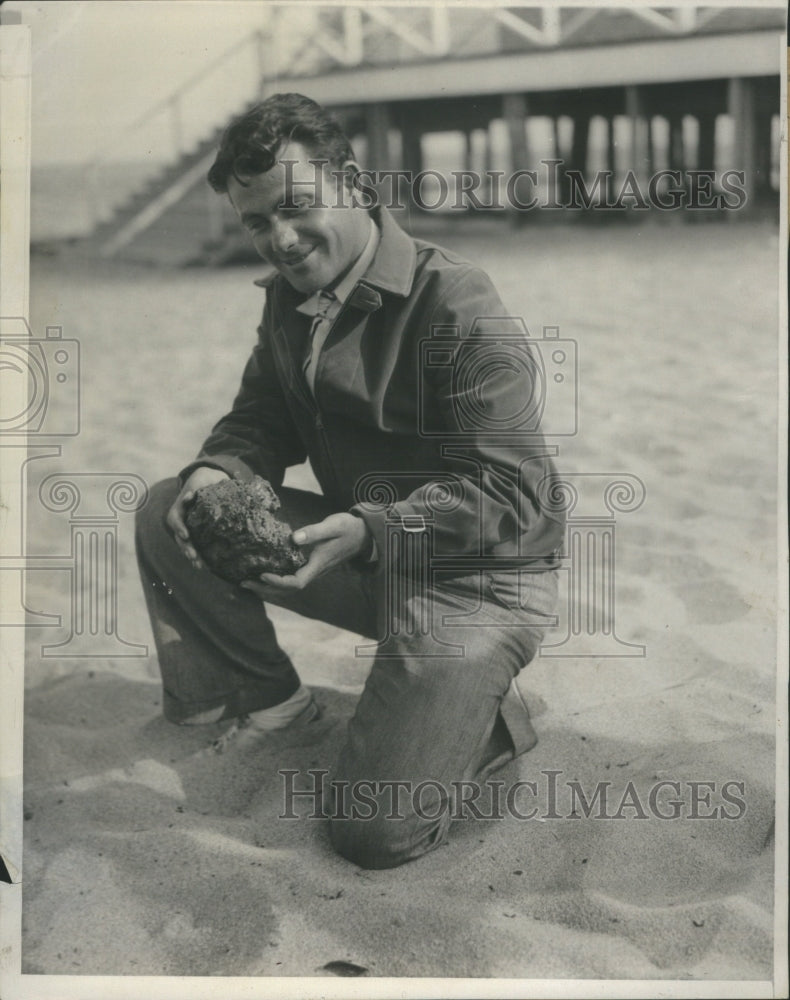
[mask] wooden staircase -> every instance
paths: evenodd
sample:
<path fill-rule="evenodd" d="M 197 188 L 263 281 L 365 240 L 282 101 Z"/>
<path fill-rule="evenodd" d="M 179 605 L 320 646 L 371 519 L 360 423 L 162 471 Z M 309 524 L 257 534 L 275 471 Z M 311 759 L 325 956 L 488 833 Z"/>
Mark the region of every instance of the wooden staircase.
<path fill-rule="evenodd" d="M 226 234 L 239 226 L 225 200 L 212 191 L 206 179 L 225 126 L 216 129 L 196 146 L 159 172 L 114 210 L 111 216 L 98 224 L 90 235 L 80 243 L 85 254 L 107 258 L 117 258 L 177 266 L 220 262 Z M 251 101 L 240 113 L 252 106 Z"/>
<path fill-rule="evenodd" d="M 692 3 L 680 10 L 648 7 L 614 8 L 541 7 L 459 8 L 449 18 L 449 5 L 389 8 L 376 4 L 323 8 L 305 33 L 295 31 L 286 7 L 263 5 L 262 28 L 236 43 L 130 126 L 127 133 L 163 114 L 169 119 L 174 160 L 102 221 L 78 246 L 85 254 L 170 266 L 211 265 L 257 259 L 227 200 L 211 191 L 206 178 L 235 99 L 227 90 L 223 123 L 187 150 L 182 140 L 182 111 L 211 73 L 224 73 L 253 50 L 253 80 L 239 91 L 237 115 L 271 92 L 296 89 L 332 107 L 350 137 L 366 134 L 367 167 L 390 166 L 389 129 L 399 128 L 404 146 L 419 150 L 420 122 L 415 107 L 423 106 L 422 133 L 449 127 L 470 133 L 471 128 L 486 129 L 493 118 L 508 119 L 508 106 L 517 108 L 510 118 L 511 133 L 523 136 L 529 90 L 532 115 L 577 115 L 576 93 L 603 88 L 616 95 L 609 107 L 598 112 L 608 118 L 610 135 L 615 114 L 644 122 L 646 112 L 671 117 L 673 97 L 665 106 L 639 110 L 649 88 L 698 85 L 696 93 L 728 80 L 733 93 L 747 96 L 710 112 L 741 115 L 735 134 L 748 137 L 753 134 L 757 111 L 764 126 L 778 108 L 778 91 L 766 53 L 776 52 L 785 21 L 781 10 L 698 7 Z M 719 59 L 717 79 L 707 82 L 688 61 L 689 44 Z M 573 54 L 575 71 L 583 61 L 588 73 L 588 83 L 570 86 L 566 61 Z M 451 124 L 426 113 L 433 100 L 445 116 L 450 98 L 460 110 Z M 641 68 L 611 60 L 614 50 L 661 72 L 645 75 Z M 744 137 L 739 162 L 756 164 L 755 142 Z M 486 85 L 478 92 L 471 69 L 475 67 Z M 506 64 L 508 74 L 492 89 L 491 82 Z M 651 62 L 642 58 L 646 45 L 656 58 Z M 432 80 L 433 92 L 425 94 L 426 80 Z M 136 140 L 137 149 L 150 147 Z"/>
<path fill-rule="evenodd" d="M 271 60 L 272 23 L 263 18 L 263 27 L 243 37 L 154 105 L 107 143 L 107 152 L 86 165 L 86 180 L 93 183 L 95 228 L 74 248 L 88 256 L 181 266 L 219 260 L 226 235 L 239 229 L 226 200 L 213 193 L 206 179 L 227 122 L 250 109 L 262 95 L 266 70 L 276 69 Z M 143 130 L 166 124 L 175 158 L 103 218 L 99 211 L 102 171 L 117 160 L 117 148 L 127 148 L 132 134 L 137 148 L 161 145 L 145 141 Z M 240 89 L 237 80 L 238 106 L 234 108 L 232 93 L 226 95 L 221 123 L 206 135 L 184 142 L 184 116 L 202 105 L 208 80 L 216 87 L 224 87 L 229 69 L 236 72 L 243 63 L 246 74 Z"/>
<path fill-rule="evenodd" d="M 263 27 L 234 45 L 129 127 L 130 132 L 163 112 L 170 117 L 175 149 L 179 149 L 182 105 L 208 73 L 219 71 L 251 44 L 257 49 L 259 72 L 256 101 L 272 89 L 288 89 L 287 78 L 300 72 L 310 74 L 323 69 L 349 69 L 369 59 L 386 63 L 412 58 L 443 57 L 450 49 L 449 19 L 444 8 L 389 11 L 373 5 L 369 8 L 327 8 L 294 48 L 287 44 L 294 35 L 283 8 L 271 7 Z M 174 266 L 197 265 L 215 266 L 235 260 L 257 259 L 247 236 L 241 230 L 226 199 L 214 194 L 205 180 L 226 123 L 181 155 L 95 225 L 93 232 L 74 247 L 87 255 Z M 255 99 L 237 110 L 239 115 L 254 105 Z M 465 32 L 479 39 L 479 30 Z"/>

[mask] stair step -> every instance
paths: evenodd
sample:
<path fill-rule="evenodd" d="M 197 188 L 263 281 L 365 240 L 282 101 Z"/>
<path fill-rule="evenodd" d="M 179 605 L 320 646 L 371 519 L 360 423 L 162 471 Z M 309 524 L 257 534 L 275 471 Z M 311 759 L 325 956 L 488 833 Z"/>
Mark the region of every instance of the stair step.
<path fill-rule="evenodd" d="M 187 179 L 186 175 L 208 156 L 217 145 L 227 126 L 223 124 L 216 126 L 207 136 L 173 162 L 157 170 L 123 201 L 115 207 L 111 215 L 96 224 L 91 233 L 80 241 L 84 247 L 106 247 L 138 217 L 174 186 Z M 138 257 L 143 244 L 153 252 L 153 257 L 161 257 L 164 251 L 152 244 L 146 238 L 147 229 L 143 228 L 133 236 L 128 248 L 124 248 L 123 254 Z M 223 237 L 222 245 L 210 252 L 219 259 L 228 254 L 244 253 L 242 249 L 228 244 L 228 237 Z M 178 255 L 173 244 L 173 234 L 166 233 L 162 243 L 174 256 Z M 164 214 L 177 218 L 180 200 L 163 208 Z M 180 263 L 186 263 L 188 259 L 196 257 L 193 241 Z M 255 106 L 257 100 L 250 100 L 234 118 Z M 190 187 L 181 197 L 181 202 L 194 188 L 194 181 L 190 181 Z M 197 254 L 201 261 L 209 254 L 204 250 Z M 157 230 L 159 220 L 154 220 L 148 225 Z M 140 244 L 140 248 L 134 248 L 131 244 Z M 179 228 L 180 223 L 174 223 L 175 228 Z"/>

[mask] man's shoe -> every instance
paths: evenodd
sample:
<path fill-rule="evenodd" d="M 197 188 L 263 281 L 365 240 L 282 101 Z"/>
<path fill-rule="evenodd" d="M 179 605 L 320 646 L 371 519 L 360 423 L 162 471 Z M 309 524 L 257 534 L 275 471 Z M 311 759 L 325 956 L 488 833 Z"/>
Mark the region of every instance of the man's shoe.
<path fill-rule="evenodd" d="M 293 726 L 318 721 L 321 717 L 321 710 L 309 689 L 302 684 L 295 694 L 285 701 L 271 708 L 240 716 L 223 735 L 212 743 L 211 750 L 215 753 L 223 753 L 232 745 L 241 747 L 256 742 L 258 737 Z"/>
<path fill-rule="evenodd" d="M 301 684 L 299 688 L 289 699 L 272 707 L 251 713 L 247 716 L 250 725 L 261 731 L 273 731 L 285 728 L 298 721 L 303 722 L 314 721 L 320 713 L 317 705 L 309 688 Z"/>

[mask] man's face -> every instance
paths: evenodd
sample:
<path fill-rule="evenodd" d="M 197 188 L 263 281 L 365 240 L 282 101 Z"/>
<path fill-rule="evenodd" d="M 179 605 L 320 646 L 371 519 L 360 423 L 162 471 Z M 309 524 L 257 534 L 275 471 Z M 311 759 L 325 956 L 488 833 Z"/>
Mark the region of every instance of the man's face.
<path fill-rule="evenodd" d="M 370 222 L 365 209 L 351 205 L 351 199 L 338 197 L 336 179 L 329 174 L 331 167 L 325 166 L 322 186 L 317 186 L 317 168 L 308 161 L 318 158 L 300 143 L 291 142 L 279 151 L 275 165 L 268 172 L 251 177 L 245 187 L 232 177 L 228 184 L 228 193 L 232 204 L 242 223 L 250 233 L 255 247 L 261 257 L 276 268 L 297 291 L 310 293 L 325 287 L 345 272 L 364 249 L 370 230 Z M 281 160 L 297 161 L 286 169 Z"/>

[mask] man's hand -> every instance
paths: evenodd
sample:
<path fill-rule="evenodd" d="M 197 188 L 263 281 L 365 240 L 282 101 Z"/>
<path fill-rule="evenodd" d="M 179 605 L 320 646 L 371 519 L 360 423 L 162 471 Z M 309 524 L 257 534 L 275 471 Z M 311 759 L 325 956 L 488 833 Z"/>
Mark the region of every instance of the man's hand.
<path fill-rule="evenodd" d="M 181 551 L 190 561 L 196 569 L 202 568 L 203 564 L 190 540 L 189 533 L 184 521 L 184 508 L 191 500 L 198 489 L 230 478 L 228 474 L 221 470 L 214 468 L 203 466 L 197 469 L 190 475 L 166 516 L 166 522 L 174 536 L 176 542 Z"/>
<path fill-rule="evenodd" d="M 252 591 L 264 600 L 303 589 L 312 581 L 337 565 L 362 553 L 370 545 L 370 535 L 364 521 L 360 518 L 348 513 L 337 513 L 316 524 L 304 526 L 293 533 L 293 542 L 299 546 L 313 546 L 306 565 L 297 570 L 293 575 L 281 576 L 269 573 L 261 574 L 260 581 L 245 581 L 241 586 Z"/>

